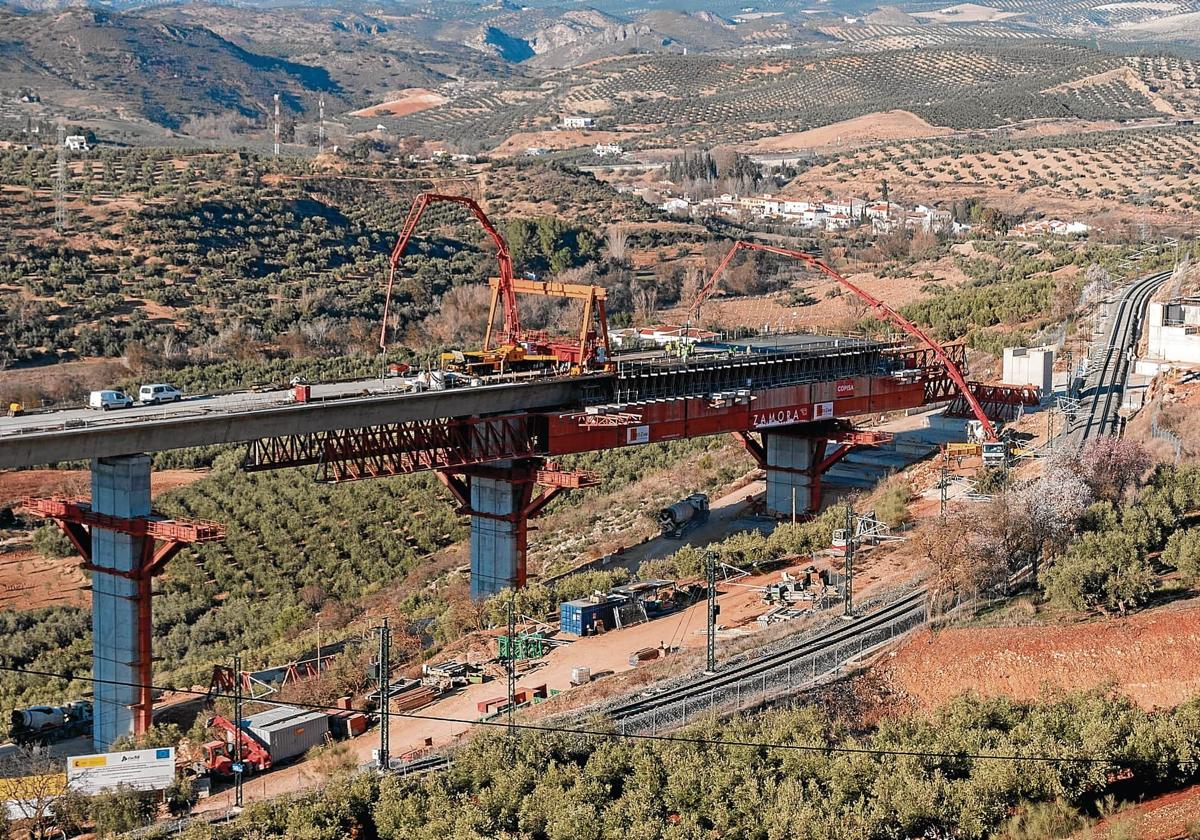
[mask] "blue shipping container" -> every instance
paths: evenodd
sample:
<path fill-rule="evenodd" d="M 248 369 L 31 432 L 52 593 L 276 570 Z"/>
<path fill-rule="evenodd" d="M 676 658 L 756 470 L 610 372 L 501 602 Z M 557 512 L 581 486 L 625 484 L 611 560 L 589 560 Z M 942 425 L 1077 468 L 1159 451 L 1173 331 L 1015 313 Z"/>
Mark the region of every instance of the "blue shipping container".
<path fill-rule="evenodd" d="M 562 603 L 560 607 L 560 631 L 580 636 L 590 635 L 595 632 L 599 623 L 606 630 L 614 629 L 613 611 L 618 602 L 594 603 L 588 600 L 578 600 Z"/>

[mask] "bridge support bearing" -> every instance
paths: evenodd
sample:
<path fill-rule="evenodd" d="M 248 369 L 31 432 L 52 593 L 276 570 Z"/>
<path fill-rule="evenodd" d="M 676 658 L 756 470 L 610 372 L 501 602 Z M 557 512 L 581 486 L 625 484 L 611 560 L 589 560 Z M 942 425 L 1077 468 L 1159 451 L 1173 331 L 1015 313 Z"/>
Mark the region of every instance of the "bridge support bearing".
<path fill-rule="evenodd" d="M 149 689 L 142 693 L 137 686 L 150 683 L 152 655 L 150 577 L 140 574 L 147 541 L 153 546 L 152 538 L 93 527 L 91 535 L 93 650 L 94 704 L 93 742 L 96 749 L 104 752 L 118 737 L 145 730 L 149 725 Z M 149 516 L 151 509 L 150 486 L 151 464 L 147 454 L 93 460 L 91 469 L 93 511 L 127 520 Z"/>
<path fill-rule="evenodd" d="M 526 583 L 527 574 L 526 563 L 529 519 L 540 515 L 549 503 L 562 492 L 596 485 L 600 482 L 594 472 L 561 470 L 555 464 L 535 457 L 463 468 L 457 471 L 439 471 L 438 475 L 459 503 L 458 512 L 471 517 L 471 596 L 479 600 L 506 588 L 522 588 Z M 537 486 L 544 488 L 540 493 L 534 493 Z"/>

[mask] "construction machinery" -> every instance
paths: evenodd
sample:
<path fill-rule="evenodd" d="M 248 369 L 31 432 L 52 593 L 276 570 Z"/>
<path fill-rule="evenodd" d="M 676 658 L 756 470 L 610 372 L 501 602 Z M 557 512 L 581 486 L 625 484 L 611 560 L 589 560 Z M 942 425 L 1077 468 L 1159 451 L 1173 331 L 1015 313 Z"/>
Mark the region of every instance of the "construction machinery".
<path fill-rule="evenodd" d="M 226 736 L 222 739 L 217 739 L 204 743 L 201 749 L 201 768 L 195 768 L 213 777 L 232 778 L 235 774 L 235 738 L 241 741 L 242 775 L 269 770 L 272 765 L 272 757 L 265 745 L 242 728 L 222 716 L 218 715 L 208 720 L 208 727 L 222 730 Z"/>
<path fill-rule="evenodd" d="M 236 739 L 241 743 L 241 772 L 243 776 L 268 770 L 276 765 L 297 757 L 314 748 L 330 741 L 359 735 L 367 729 L 368 719 L 364 713 L 349 711 L 331 712 L 285 706 L 276 706 L 245 718 L 239 726 L 221 715 L 215 716 L 208 721 L 209 727 L 221 730 L 224 736 L 202 744 L 200 759 L 189 768 L 197 775 L 207 774 L 215 777 L 232 778 L 235 774 Z"/>
<path fill-rule="evenodd" d="M 399 263 L 425 210 L 433 203 L 454 203 L 466 208 L 474 215 L 496 247 L 499 276 L 490 279 L 491 297 L 483 345 L 479 350 L 460 350 L 441 354 L 443 368 L 473 375 L 482 375 L 544 370 L 576 374 L 607 368 L 611 357 L 606 311 L 606 290 L 600 286 L 554 282 L 515 277 L 511 255 L 506 241 L 477 202 L 469 197 L 434 193 L 420 193 L 415 198 L 390 257 L 390 266 L 379 345 L 385 351 L 391 298 Z M 529 295 L 583 301 L 583 313 L 578 336 L 551 338 L 544 331 L 527 330 L 521 326 L 518 295 Z M 497 310 L 501 313 L 501 326 L 496 328 Z"/>
<path fill-rule="evenodd" d="M 10 737 L 18 744 L 45 744 L 91 733 L 93 720 L 93 706 L 90 701 L 78 700 L 56 706 L 40 705 L 11 711 Z"/>
<path fill-rule="evenodd" d="M 691 317 L 698 319 L 701 305 L 713 292 L 721 275 L 738 253 L 747 250 L 769 253 L 800 261 L 830 278 L 862 300 L 877 314 L 896 324 L 904 331 L 929 347 L 965 400 L 981 428 L 984 445 L 1000 443 L 999 436 L 975 394 L 972 384 L 967 382 L 958 366 L 935 340 L 906 318 L 883 302 L 841 275 L 816 256 L 802 251 L 738 239 L 716 268 L 709 279 L 696 296 L 691 309 Z"/>
<path fill-rule="evenodd" d="M 707 495 L 702 493 L 696 493 L 660 511 L 658 517 L 659 524 L 664 536 L 675 539 L 680 539 L 691 529 L 707 521 L 709 513 L 709 499 Z"/>

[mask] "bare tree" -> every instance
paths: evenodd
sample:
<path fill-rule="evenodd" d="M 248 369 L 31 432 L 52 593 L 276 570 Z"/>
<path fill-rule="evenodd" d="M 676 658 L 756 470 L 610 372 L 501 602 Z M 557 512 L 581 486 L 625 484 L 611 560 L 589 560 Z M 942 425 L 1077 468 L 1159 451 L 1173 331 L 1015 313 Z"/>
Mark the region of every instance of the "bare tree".
<path fill-rule="evenodd" d="M 9 801 L 21 820 L 25 822 L 32 840 L 46 840 L 59 834 L 59 825 L 65 817 L 58 806 L 69 796 L 62 762 L 55 759 L 42 747 L 19 747 L 0 760 L 0 802 Z"/>
<path fill-rule="evenodd" d="M 680 294 L 680 301 L 689 307 L 694 303 L 696 298 L 703 286 L 704 280 L 703 274 L 700 268 L 695 265 L 688 265 L 685 269 Z"/>
<path fill-rule="evenodd" d="M 634 290 L 633 297 L 634 310 L 633 315 L 635 322 L 645 324 L 650 323 L 654 320 L 657 313 L 658 296 L 657 289 L 651 286 L 644 287 L 640 286 Z"/>
<path fill-rule="evenodd" d="M 615 262 L 624 263 L 628 260 L 628 232 L 623 226 L 613 225 L 607 229 L 605 237 L 606 249 L 610 258 Z"/>

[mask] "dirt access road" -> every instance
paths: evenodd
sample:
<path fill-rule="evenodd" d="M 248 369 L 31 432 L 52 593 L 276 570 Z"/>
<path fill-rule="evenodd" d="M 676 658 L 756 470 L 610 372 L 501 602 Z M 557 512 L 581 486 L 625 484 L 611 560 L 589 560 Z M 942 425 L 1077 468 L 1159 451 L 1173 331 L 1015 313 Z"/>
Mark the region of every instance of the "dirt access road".
<path fill-rule="evenodd" d="M 708 522 L 687 532 L 681 540 L 658 536 L 638 545 L 630 547 L 602 567 L 606 569 L 623 567 L 633 572 L 646 560 L 667 558 L 685 545 L 703 546 L 722 539 L 733 522 L 746 514 L 751 502 L 765 493 L 765 480 L 756 480 L 711 502 Z"/>

